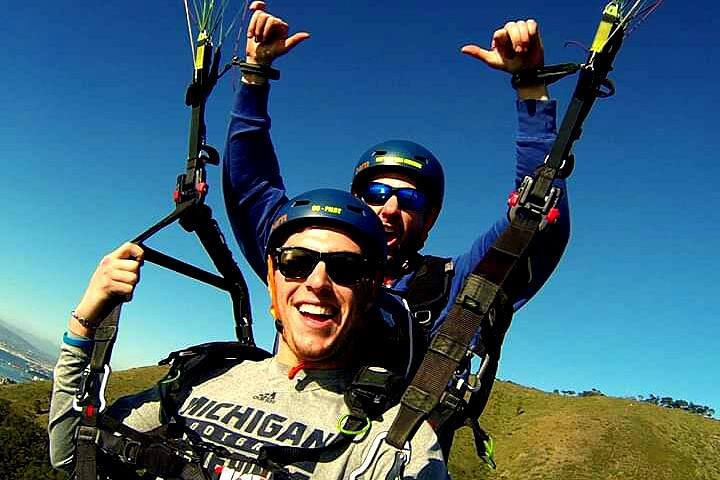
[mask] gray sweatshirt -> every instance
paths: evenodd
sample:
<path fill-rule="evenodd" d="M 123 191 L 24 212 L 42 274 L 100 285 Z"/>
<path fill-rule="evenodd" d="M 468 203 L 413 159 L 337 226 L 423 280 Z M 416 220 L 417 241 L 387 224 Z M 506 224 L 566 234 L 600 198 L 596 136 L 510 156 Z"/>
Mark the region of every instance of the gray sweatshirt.
<path fill-rule="evenodd" d="M 349 381 L 345 372 L 338 370 L 303 370 L 292 379 L 288 379 L 288 368 L 272 358 L 258 362 L 246 361 L 193 388 L 180 410 L 189 427 L 202 436 L 203 440 L 222 445 L 241 455 L 254 458 L 259 448 L 264 444 L 310 448 L 326 445 L 338 437 L 337 419 L 348 412 L 343 399 L 343 393 Z M 302 477 L 326 480 L 339 479 L 388 480 L 397 478 L 408 479 L 449 479 L 448 474 L 436 436 L 428 424 L 424 423 L 403 452 L 407 458 L 402 475 L 397 476 L 397 449 L 382 441 L 397 412 L 396 407 L 383 414 L 383 421 L 373 422 L 369 432 L 354 442 L 337 458 L 330 462 L 306 462 L 289 466 L 290 471 Z M 72 400 L 82 371 L 89 361 L 88 353 L 79 348 L 63 344 L 55 371 L 49 426 L 51 461 L 54 467 L 69 471 L 74 468 L 74 434 L 80 415 L 72 409 Z M 120 400 L 107 409 L 109 414 L 138 431 L 145 432 L 160 426 L 160 408 L 158 390 L 154 388 Z M 270 479 L 269 473 L 253 464 L 227 460 L 209 455 L 203 464 L 216 480 Z"/>

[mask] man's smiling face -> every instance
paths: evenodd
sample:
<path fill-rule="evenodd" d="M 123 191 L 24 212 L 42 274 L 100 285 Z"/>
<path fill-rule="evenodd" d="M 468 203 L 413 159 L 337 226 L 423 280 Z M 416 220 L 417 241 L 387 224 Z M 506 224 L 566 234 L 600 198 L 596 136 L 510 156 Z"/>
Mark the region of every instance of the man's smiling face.
<path fill-rule="evenodd" d="M 393 195 L 382 205 L 369 205 L 380 219 L 385 230 L 388 256 L 388 260 L 391 264 L 395 260 L 404 258 L 422 248 L 432 224 L 425 220 L 432 217 L 426 212 L 421 212 L 404 209 L 399 205 L 397 197 Z M 382 176 L 374 178 L 370 181 L 384 184 L 394 188 L 416 188 L 415 183 L 409 178 L 400 174 L 389 176 Z"/>
<path fill-rule="evenodd" d="M 371 281 L 362 281 L 353 286 L 339 285 L 328 275 L 326 263 L 320 260 L 305 279 L 286 278 L 276 266 L 270 279 L 273 291 L 275 315 L 282 323 L 282 337 L 277 358 L 284 364 L 295 365 L 301 362 L 311 362 L 329 368 L 342 364 L 349 354 L 348 341 L 362 326 L 362 317 L 367 309 L 372 289 Z M 361 247 L 345 234 L 335 230 L 312 227 L 290 235 L 282 247 L 301 247 L 320 252 L 344 252 L 361 253 Z"/>

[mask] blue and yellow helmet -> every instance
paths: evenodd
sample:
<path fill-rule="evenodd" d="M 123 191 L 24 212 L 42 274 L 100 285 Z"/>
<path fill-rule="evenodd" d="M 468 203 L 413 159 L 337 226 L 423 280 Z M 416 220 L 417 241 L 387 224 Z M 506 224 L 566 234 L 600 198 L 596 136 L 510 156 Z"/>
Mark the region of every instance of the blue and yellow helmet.
<path fill-rule="evenodd" d="M 414 181 L 418 190 L 422 191 L 428 198 L 431 206 L 439 211 L 442 205 L 444 194 L 444 174 L 441 164 L 432 152 L 417 143 L 405 140 L 390 140 L 375 145 L 365 152 L 355 166 L 351 188 L 351 192 L 357 197 L 368 182 L 373 178 L 387 174 L 398 173 L 408 177 Z"/>
<path fill-rule="evenodd" d="M 290 200 L 280 209 L 273 222 L 267 244 L 266 251 L 279 246 L 293 233 L 312 226 L 326 226 L 337 229 L 345 233 L 361 246 L 363 253 L 371 260 L 378 263 L 378 268 L 383 268 L 386 257 L 386 248 L 385 233 L 381 222 L 371 208 L 348 192 L 334 189 L 318 189 L 303 193 Z"/>

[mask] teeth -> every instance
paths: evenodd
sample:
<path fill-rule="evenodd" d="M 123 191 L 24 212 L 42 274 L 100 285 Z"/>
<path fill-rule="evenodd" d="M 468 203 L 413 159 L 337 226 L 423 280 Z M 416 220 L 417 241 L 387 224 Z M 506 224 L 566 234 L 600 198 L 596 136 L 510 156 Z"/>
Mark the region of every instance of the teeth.
<path fill-rule="evenodd" d="M 326 315 L 330 316 L 335 314 L 335 309 L 331 307 L 327 306 L 316 305 L 310 304 L 303 304 L 298 308 L 301 313 L 304 313 L 318 315 Z"/>

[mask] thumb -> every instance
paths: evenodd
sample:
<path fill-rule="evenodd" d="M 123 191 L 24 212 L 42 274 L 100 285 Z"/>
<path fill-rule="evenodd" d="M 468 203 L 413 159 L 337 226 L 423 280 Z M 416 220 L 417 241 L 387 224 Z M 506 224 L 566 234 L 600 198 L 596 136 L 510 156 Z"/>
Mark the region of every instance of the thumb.
<path fill-rule="evenodd" d="M 287 52 L 297 45 L 310 37 L 310 34 L 307 32 L 299 32 L 287 38 L 284 45 Z"/>
<path fill-rule="evenodd" d="M 486 50 L 478 46 L 473 44 L 469 44 L 462 47 L 461 52 L 475 58 L 480 60 L 489 65 L 495 64 L 496 52 Z"/>
<path fill-rule="evenodd" d="M 263 12 L 266 8 L 266 4 L 265 2 L 260 0 L 256 0 L 251 3 L 248 10 L 253 11 L 262 10 Z"/>

